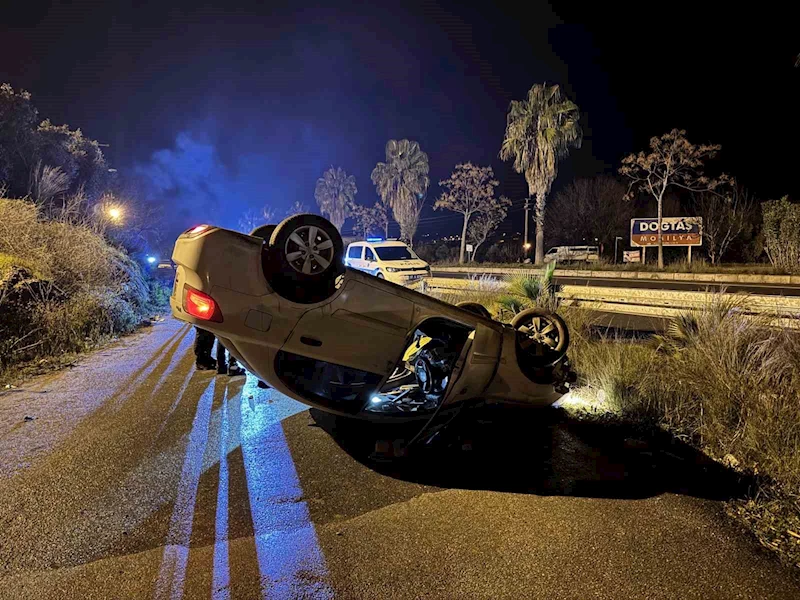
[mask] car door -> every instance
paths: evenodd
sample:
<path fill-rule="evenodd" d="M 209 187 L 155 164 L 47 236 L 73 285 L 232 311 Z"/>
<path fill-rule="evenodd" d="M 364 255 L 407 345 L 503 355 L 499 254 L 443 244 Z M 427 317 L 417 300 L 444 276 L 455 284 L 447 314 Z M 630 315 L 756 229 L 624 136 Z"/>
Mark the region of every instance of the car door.
<path fill-rule="evenodd" d="M 300 319 L 282 348 L 286 352 L 382 375 L 390 374 L 403 351 L 410 328 L 414 306 L 412 301 L 383 287 L 372 287 L 369 279 L 361 280 L 354 278 L 347 282 L 343 291 L 329 304 L 307 311 Z"/>
<path fill-rule="evenodd" d="M 364 271 L 368 272 L 371 274 L 376 275 L 379 267 L 376 256 L 373 250 L 369 247 L 365 246 L 363 261 L 364 263 Z"/>
<path fill-rule="evenodd" d="M 347 256 L 347 265 L 354 269 L 363 270 L 362 259 L 363 252 L 364 246 L 361 244 L 352 244 L 348 247 Z"/>

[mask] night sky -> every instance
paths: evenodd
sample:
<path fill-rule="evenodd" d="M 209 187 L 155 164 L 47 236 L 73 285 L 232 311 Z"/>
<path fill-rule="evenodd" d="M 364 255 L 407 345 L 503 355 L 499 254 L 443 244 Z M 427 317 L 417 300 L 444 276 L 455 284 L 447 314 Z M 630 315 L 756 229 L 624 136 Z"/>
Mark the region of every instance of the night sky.
<path fill-rule="evenodd" d="M 74 0 L 70 2 L 19 2 L 4 10 L 0 33 L 0 80 L 31 92 L 42 117 L 66 123 L 105 144 L 108 161 L 122 173 L 137 176 L 148 199 L 165 203 L 179 228 L 204 220 L 234 227 L 244 210 L 271 203 L 280 213 L 297 200 L 314 207 L 314 181 L 332 164 L 356 175 L 359 202 L 371 205 L 377 197 L 369 177 L 389 138 L 414 138 L 430 156 L 432 186 L 429 206 L 439 193 L 435 183 L 448 176 L 457 162 L 489 163 L 516 206 L 504 230 L 521 230 L 521 201 L 527 191 L 523 179 L 497 158 L 510 99 L 522 99 L 533 82 L 560 83 L 581 109 L 585 144 L 563 163 L 555 190 L 574 177 L 614 171 L 624 153 L 644 148 L 649 138 L 673 127 L 687 128 L 690 140 L 723 144 L 719 167 L 734 174 L 761 199 L 787 194 L 800 199 L 797 146 L 800 129 L 800 69 L 793 66 L 800 47 L 796 18 L 762 2 L 760 13 L 699 9 L 704 3 L 591 3 L 530 3 L 522 10 L 509 3 L 418 3 L 136 2 Z M 460 215 L 425 210 L 419 233 L 446 234 L 458 232 Z"/>

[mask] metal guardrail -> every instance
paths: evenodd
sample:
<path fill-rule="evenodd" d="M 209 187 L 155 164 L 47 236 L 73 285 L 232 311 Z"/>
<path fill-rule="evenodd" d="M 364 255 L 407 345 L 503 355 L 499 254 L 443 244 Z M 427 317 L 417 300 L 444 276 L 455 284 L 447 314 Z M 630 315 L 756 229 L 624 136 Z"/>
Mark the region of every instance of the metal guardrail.
<path fill-rule="evenodd" d="M 585 308 L 599 312 L 651 317 L 671 317 L 686 311 L 706 307 L 719 292 L 692 291 L 573 285 L 561 285 L 558 294 L 564 303 Z M 764 316 L 770 319 L 772 325 L 800 330 L 800 297 L 735 293 L 726 295 L 734 298 L 744 314 Z M 458 295 L 495 291 L 502 292 L 507 284 L 502 280 L 491 282 L 434 276 L 426 280 L 426 286 L 430 289 Z"/>
<path fill-rule="evenodd" d="M 693 282 L 704 283 L 728 283 L 800 286 L 800 275 L 769 275 L 725 273 L 671 273 L 644 271 L 583 270 L 557 268 L 553 274 L 557 277 L 568 277 L 610 279 L 622 279 Z M 442 267 L 432 266 L 433 271 L 437 273 L 456 273 L 482 275 L 516 275 L 520 274 L 531 275 L 540 274 L 543 269 L 532 267 L 528 268 L 518 267 Z"/>

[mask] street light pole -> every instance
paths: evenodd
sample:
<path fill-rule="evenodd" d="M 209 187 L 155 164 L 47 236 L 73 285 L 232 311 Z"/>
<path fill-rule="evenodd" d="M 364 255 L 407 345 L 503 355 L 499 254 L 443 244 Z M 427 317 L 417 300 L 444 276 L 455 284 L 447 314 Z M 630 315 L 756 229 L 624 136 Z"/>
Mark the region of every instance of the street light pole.
<path fill-rule="evenodd" d="M 622 237 L 618 236 L 616 236 L 615 239 L 615 254 L 614 252 L 615 258 L 614 263 L 616 266 L 617 262 L 617 249 L 618 241 L 623 239 Z"/>
<path fill-rule="evenodd" d="M 524 227 L 524 258 L 527 258 L 528 252 L 530 245 L 528 240 L 529 222 L 529 198 L 526 197 L 524 207 L 524 220 L 525 218 Z"/>

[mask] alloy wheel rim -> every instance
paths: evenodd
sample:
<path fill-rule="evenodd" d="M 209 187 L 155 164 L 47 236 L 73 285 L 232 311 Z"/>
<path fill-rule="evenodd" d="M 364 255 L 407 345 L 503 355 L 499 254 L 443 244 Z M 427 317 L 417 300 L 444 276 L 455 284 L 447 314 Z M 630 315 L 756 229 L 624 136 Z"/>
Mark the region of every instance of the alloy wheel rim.
<path fill-rule="evenodd" d="M 545 352 L 555 350 L 558 346 L 560 339 L 559 331 L 554 322 L 545 317 L 537 316 L 533 316 L 527 323 L 518 327 L 518 331 L 524 335 L 521 345 L 524 350 L 528 350 L 533 345 L 536 355 L 543 355 Z"/>
<path fill-rule="evenodd" d="M 319 275 L 328 269 L 333 262 L 334 244 L 330 236 L 322 228 L 311 225 L 305 225 L 299 227 L 292 232 L 286 241 L 284 250 L 287 262 L 297 272 L 306 275 Z"/>

